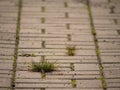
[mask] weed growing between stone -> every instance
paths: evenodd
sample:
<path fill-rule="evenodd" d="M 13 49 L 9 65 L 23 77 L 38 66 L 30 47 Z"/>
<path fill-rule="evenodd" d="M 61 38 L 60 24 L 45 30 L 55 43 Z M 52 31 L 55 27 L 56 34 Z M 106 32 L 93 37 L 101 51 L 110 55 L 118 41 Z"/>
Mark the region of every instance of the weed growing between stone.
<path fill-rule="evenodd" d="M 37 63 L 39 62 L 32 62 L 31 65 L 31 69 L 30 70 L 34 72 L 42 72 L 42 73 L 54 71 L 55 69 L 55 67 L 54 63 L 52 63 L 45 61 L 40 61 L 42 62 Z"/>
<path fill-rule="evenodd" d="M 77 84 L 76 85 L 76 80 L 74 78 L 72 81 L 72 87 L 75 88 L 76 88 Z"/>

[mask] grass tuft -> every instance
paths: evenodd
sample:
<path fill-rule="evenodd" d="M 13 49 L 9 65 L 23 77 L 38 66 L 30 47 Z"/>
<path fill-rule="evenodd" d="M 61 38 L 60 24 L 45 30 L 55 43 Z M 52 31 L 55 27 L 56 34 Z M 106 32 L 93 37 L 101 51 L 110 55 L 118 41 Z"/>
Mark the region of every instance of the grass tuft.
<path fill-rule="evenodd" d="M 52 63 L 45 61 L 40 61 L 42 62 L 37 63 L 39 62 L 32 62 L 31 67 L 31 71 L 36 72 L 43 72 L 41 73 L 45 72 L 43 73 L 47 72 L 50 72 L 55 70 L 55 66 L 54 63 Z"/>
<path fill-rule="evenodd" d="M 77 84 L 76 85 L 76 80 L 74 78 L 72 81 L 72 87 L 75 88 L 76 88 Z"/>

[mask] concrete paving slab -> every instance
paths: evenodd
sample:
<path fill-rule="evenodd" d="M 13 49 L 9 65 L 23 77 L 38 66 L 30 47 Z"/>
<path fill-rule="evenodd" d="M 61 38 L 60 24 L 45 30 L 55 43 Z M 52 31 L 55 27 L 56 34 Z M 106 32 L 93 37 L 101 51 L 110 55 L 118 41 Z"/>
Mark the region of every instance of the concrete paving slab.
<path fill-rule="evenodd" d="M 119 78 L 120 66 L 119 61 L 120 63 L 120 52 L 119 41 L 120 43 L 119 31 L 120 27 L 119 22 L 119 16 L 120 2 L 117 0 L 88 0 L 88 4 L 86 0 L 1 0 L 0 3 L 0 83 L 0 90 L 63 90 L 105 90 L 106 87 L 109 90 L 120 90 L 120 82 Z M 43 61 L 41 60 L 46 60 L 54 63 L 58 66 L 56 70 L 52 72 L 48 73 L 36 72 L 32 72 L 29 67 L 33 61 L 38 62 Z M 73 56 L 68 55 L 67 47 L 75 47 L 75 51 Z"/>

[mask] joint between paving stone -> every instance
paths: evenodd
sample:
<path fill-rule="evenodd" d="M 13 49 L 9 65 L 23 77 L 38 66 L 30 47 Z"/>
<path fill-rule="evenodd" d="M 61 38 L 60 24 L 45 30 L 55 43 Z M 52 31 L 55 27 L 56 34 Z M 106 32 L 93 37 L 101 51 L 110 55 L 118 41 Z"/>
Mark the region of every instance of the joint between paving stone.
<path fill-rule="evenodd" d="M 46 30 L 45 29 L 41 29 L 42 34 L 45 34 Z"/>
<path fill-rule="evenodd" d="M 45 2 L 45 0 L 41 0 L 44 2 Z"/>
<path fill-rule="evenodd" d="M 70 27 L 70 24 L 68 23 L 67 22 L 66 27 L 69 31 Z"/>
<path fill-rule="evenodd" d="M 118 35 L 120 35 L 120 30 L 117 30 Z"/>
<path fill-rule="evenodd" d="M 41 45 L 43 49 L 44 47 L 45 49 L 45 41 L 42 41 Z"/>
<path fill-rule="evenodd" d="M 115 6 L 111 6 L 110 9 L 110 13 L 114 13 Z"/>
<path fill-rule="evenodd" d="M 74 63 L 70 63 L 70 67 L 71 71 L 75 71 L 74 68 Z"/>
<path fill-rule="evenodd" d="M 69 41 L 73 40 L 71 38 L 71 34 L 69 34 L 67 35 L 68 41 Z"/>
<path fill-rule="evenodd" d="M 46 79 L 46 74 L 43 70 L 41 73 L 41 79 Z M 44 62 L 45 60 L 45 56 L 41 56 L 41 62 Z M 44 88 L 42 89 L 44 90 Z"/>
<path fill-rule="evenodd" d="M 41 88 L 41 90 L 45 90 L 45 88 Z"/>
<path fill-rule="evenodd" d="M 66 48 L 67 52 L 67 55 L 70 56 L 75 56 L 75 54 L 76 48 L 74 47 L 70 47 L 72 46 Z"/>
<path fill-rule="evenodd" d="M 112 0 L 108 0 L 108 3 L 112 2 L 110 1 Z"/>
<path fill-rule="evenodd" d="M 64 7 L 67 8 L 68 7 L 68 3 L 66 2 L 64 2 Z"/>
<path fill-rule="evenodd" d="M 41 61 L 45 61 L 45 56 L 41 56 Z"/>
<path fill-rule="evenodd" d="M 20 25 L 21 16 L 22 4 L 22 0 L 19 0 L 18 3 L 19 3 L 18 8 L 18 16 L 17 21 L 16 34 L 15 46 L 14 55 L 13 69 L 13 71 L 11 81 L 11 90 L 14 90 L 15 88 L 15 83 L 16 71 L 17 63 L 18 51 L 19 39 Z"/>
<path fill-rule="evenodd" d="M 45 22 L 45 18 L 43 16 L 41 19 L 41 23 L 44 24 Z"/>
<path fill-rule="evenodd" d="M 69 18 L 69 16 L 68 12 L 65 12 L 65 18 Z"/>
<path fill-rule="evenodd" d="M 95 27 L 94 26 L 93 19 L 92 15 L 91 8 L 89 0 L 87 0 L 88 10 L 89 18 L 90 18 L 91 32 L 93 36 L 95 45 L 97 59 L 99 63 L 99 68 L 101 76 L 101 81 L 103 89 L 103 90 L 107 90 L 107 87 L 105 78 L 102 64 L 101 60 L 99 47 L 97 38 L 96 33 Z"/>
<path fill-rule="evenodd" d="M 118 22 L 117 19 L 113 19 L 114 22 L 117 26 Z"/>
<path fill-rule="evenodd" d="M 45 7 L 43 7 L 45 6 L 41 7 L 41 12 L 45 12 Z"/>
<path fill-rule="evenodd" d="M 46 79 L 46 74 L 43 70 L 43 72 L 41 72 L 41 79 Z"/>

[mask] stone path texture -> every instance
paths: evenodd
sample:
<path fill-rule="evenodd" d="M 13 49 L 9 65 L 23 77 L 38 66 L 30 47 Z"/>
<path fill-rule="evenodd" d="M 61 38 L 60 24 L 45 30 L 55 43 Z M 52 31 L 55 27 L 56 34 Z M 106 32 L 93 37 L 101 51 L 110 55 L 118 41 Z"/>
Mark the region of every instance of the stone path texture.
<path fill-rule="evenodd" d="M 0 0 L 0 90 L 120 90 L 120 0 Z M 57 67 L 55 71 L 47 73 L 33 72 L 29 70 L 31 62 L 42 62 L 40 61 L 45 60 L 52 63 L 55 63 Z M 73 55 L 69 55 L 70 50 L 66 48 L 74 48 Z"/>

